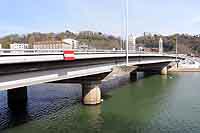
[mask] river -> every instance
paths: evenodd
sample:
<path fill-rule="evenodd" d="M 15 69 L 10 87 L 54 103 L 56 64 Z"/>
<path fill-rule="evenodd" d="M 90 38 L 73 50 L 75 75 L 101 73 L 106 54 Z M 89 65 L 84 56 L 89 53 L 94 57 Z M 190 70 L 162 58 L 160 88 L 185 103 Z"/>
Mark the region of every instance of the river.
<path fill-rule="evenodd" d="M 12 113 L 8 108 L 6 101 L 6 92 L 0 92 L 0 121 L 1 131 L 7 133 L 92 133 L 96 132 L 103 133 L 177 133 L 198 133 L 200 130 L 200 73 L 178 73 L 166 76 L 156 75 L 149 76 L 134 82 L 126 82 L 125 85 L 123 80 L 113 80 L 112 82 L 104 83 L 103 87 L 103 103 L 97 106 L 83 106 L 80 102 L 81 90 L 79 85 L 47 84 L 29 87 L 28 92 L 29 99 L 27 108 L 25 111 Z"/>

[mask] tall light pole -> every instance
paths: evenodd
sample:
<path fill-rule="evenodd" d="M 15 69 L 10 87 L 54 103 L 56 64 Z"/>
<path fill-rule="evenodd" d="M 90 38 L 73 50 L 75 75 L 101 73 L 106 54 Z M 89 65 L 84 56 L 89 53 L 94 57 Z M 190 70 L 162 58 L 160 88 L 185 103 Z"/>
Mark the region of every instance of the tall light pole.
<path fill-rule="evenodd" d="M 176 36 L 176 60 L 177 62 L 178 54 L 178 33 Z"/>
<path fill-rule="evenodd" d="M 178 69 L 178 33 L 176 36 L 176 63 Z"/>
<path fill-rule="evenodd" d="M 129 12 L 128 14 L 129 8 L 128 9 L 129 3 L 129 2 L 130 1 L 126 0 L 126 64 L 128 67 L 129 63 L 129 45 L 128 47 L 129 44 L 128 31 L 129 33 L 128 28 L 128 16 Z"/>

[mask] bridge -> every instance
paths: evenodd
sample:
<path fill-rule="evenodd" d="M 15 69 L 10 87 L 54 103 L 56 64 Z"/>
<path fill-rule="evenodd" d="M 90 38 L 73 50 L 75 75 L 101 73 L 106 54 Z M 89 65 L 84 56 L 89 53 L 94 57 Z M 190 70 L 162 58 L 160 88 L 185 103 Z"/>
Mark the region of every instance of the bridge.
<path fill-rule="evenodd" d="M 8 101 L 8 105 L 10 108 L 22 106 L 24 104 L 26 104 L 27 98 L 27 86 L 45 83 L 80 83 L 82 86 L 82 100 L 84 104 L 91 105 L 99 104 L 101 101 L 101 89 L 98 87 L 102 80 L 121 70 L 125 70 L 129 72 L 132 80 L 135 80 L 137 76 L 137 71 L 143 71 L 148 73 L 157 72 L 163 74 L 167 74 L 168 64 L 176 61 L 177 57 L 174 55 L 163 54 L 153 53 L 135 52 L 131 51 L 129 53 L 129 64 L 130 65 L 126 66 L 126 51 L 97 50 L 87 51 L 60 50 L 54 49 L 56 50 L 48 49 L 42 50 L 34 49 L 22 50 L 18 50 L 2 49 L 0 52 L 0 91 L 7 90 Z"/>

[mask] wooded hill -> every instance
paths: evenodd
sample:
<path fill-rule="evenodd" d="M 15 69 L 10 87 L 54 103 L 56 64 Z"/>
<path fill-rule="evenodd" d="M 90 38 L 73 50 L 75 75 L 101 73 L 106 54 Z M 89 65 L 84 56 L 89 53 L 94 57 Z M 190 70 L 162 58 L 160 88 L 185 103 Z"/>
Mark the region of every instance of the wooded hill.
<path fill-rule="evenodd" d="M 3 48 L 9 48 L 9 44 L 14 43 L 25 43 L 32 44 L 35 42 L 40 41 L 61 40 L 67 38 L 72 38 L 77 40 L 88 45 L 89 45 L 90 48 L 105 49 L 110 49 L 115 48 L 120 49 L 122 45 L 121 37 L 117 37 L 112 35 L 108 35 L 100 32 L 84 31 L 78 33 L 74 33 L 69 31 L 64 31 L 66 32 L 54 33 L 42 33 L 38 32 L 30 33 L 26 35 L 22 35 L 14 34 L 10 35 L 0 38 L 0 45 L 1 43 Z M 147 35 L 138 37 L 136 40 L 137 46 L 144 46 L 150 48 L 158 48 L 158 43 L 160 38 L 162 38 L 164 43 L 164 51 L 175 51 L 176 37 L 177 35 L 178 39 L 178 52 L 181 53 L 189 54 L 194 53 L 200 55 L 200 35 L 193 36 L 188 34 L 177 34 L 166 36 L 164 36 L 156 34 L 149 34 Z"/>
<path fill-rule="evenodd" d="M 66 38 L 70 38 L 75 39 L 79 41 L 88 45 L 89 45 L 90 48 L 105 49 L 120 48 L 120 41 L 121 39 L 117 37 L 111 35 L 107 35 L 100 32 L 84 31 L 77 33 L 75 33 L 68 31 L 64 32 L 58 33 L 42 33 L 38 32 L 32 33 L 26 35 L 22 35 L 14 34 L 10 35 L 0 38 L 0 44 L 2 44 L 2 47 L 5 48 L 9 48 L 9 44 L 14 43 L 27 43 L 31 45 L 32 44 L 35 42 L 42 41 L 47 41 L 62 40 Z"/>
<path fill-rule="evenodd" d="M 142 36 L 137 38 L 137 43 L 139 44 L 141 43 L 146 45 L 143 46 L 150 48 L 158 48 L 159 44 L 158 43 L 160 38 L 164 39 L 163 40 L 164 46 L 164 51 L 175 51 L 176 47 L 176 38 L 177 36 L 178 52 L 179 53 L 190 54 L 192 53 L 200 55 L 200 35 L 196 35 L 194 36 L 187 34 L 177 34 L 166 36 L 159 35 L 153 34 L 155 35 L 148 34 L 150 35 Z"/>

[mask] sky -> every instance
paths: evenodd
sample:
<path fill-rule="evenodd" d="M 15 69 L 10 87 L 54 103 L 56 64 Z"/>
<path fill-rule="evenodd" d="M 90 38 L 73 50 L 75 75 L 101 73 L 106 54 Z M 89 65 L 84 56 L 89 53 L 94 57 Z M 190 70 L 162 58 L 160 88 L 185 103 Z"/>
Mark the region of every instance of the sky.
<path fill-rule="evenodd" d="M 119 36 L 124 34 L 125 29 L 124 25 L 125 15 L 125 0 L 0 0 L 0 36 L 17 33 L 20 34 L 24 34 L 32 32 L 60 32 L 68 30 L 75 32 L 86 30 L 98 31 Z M 142 34 L 144 32 L 149 32 L 163 34 L 185 33 L 192 34 L 199 34 L 200 30 L 200 7 L 199 9 L 200 1 L 198 0 L 129 0 L 129 34 L 138 35 Z"/>

